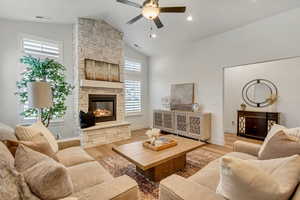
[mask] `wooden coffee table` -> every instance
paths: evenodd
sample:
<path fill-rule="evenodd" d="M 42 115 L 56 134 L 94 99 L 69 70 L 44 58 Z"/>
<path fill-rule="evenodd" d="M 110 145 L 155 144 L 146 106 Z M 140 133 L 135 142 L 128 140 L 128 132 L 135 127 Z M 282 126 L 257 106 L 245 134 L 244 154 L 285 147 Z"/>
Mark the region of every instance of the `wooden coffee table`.
<path fill-rule="evenodd" d="M 143 147 L 143 141 L 126 144 L 117 147 L 113 147 L 113 150 L 128 160 L 136 165 L 136 169 L 145 176 L 150 179 L 157 182 L 170 175 L 185 167 L 186 161 L 186 154 L 191 151 L 196 149 L 205 144 L 205 143 L 172 135 L 161 136 L 163 137 L 170 138 L 176 140 L 178 145 L 161 151 L 154 151 Z"/>

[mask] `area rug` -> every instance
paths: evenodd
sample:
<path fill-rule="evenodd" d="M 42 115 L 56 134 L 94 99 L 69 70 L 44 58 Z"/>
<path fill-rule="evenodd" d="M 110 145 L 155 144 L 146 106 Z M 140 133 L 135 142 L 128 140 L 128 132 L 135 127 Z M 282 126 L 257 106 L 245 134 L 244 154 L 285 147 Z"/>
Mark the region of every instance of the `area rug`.
<path fill-rule="evenodd" d="M 95 157 L 95 159 L 111 173 L 114 177 L 118 177 L 126 174 L 132 178 L 138 183 L 140 191 L 141 199 L 144 200 L 158 200 L 158 194 L 159 184 L 149 180 L 135 170 L 135 165 L 131 163 L 122 157 L 116 154 L 112 155 L 100 158 Z M 187 154 L 187 163 L 185 169 L 175 173 L 181 176 L 187 178 L 191 176 L 205 166 L 210 162 L 222 156 L 222 154 L 205 150 L 201 148 L 193 151 Z"/>

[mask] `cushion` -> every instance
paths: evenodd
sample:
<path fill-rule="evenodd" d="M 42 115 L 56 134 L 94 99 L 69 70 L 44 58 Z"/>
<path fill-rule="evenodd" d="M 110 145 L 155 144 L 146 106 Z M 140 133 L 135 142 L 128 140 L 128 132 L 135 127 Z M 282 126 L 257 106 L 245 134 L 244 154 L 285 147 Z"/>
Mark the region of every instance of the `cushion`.
<path fill-rule="evenodd" d="M 19 172 L 23 172 L 32 167 L 43 160 L 52 159 L 47 156 L 31 149 L 21 144 L 22 145 L 19 145 L 16 151 L 15 158 L 15 166 L 16 168 Z"/>
<path fill-rule="evenodd" d="M 42 122 L 39 121 L 30 126 L 24 126 L 18 125 L 16 128 L 16 134 L 19 140 L 27 141 L 31 141 L 33 137 L 40 133 L 42 134 L 50 145 L 54 153 L 55 151 L 55 154 L 58 150 L 58 145 L 55 138 L 51 132 L 50 131 L 50 130 L 45 127 Z"/>
<path fill-rule="evenodd" d="M 279 131 L 282 130 L 287 129 L 286 127 L 281 125 L 275 124 L 271 127 L 271 128 L 266 137 L 263 144 L 262 143 L 262 147 L 264 146 L 266 142 L 268 142 L 269 139 Z"/>
<path fill-rule="evenodd" d="M 76 197 L 80 200 L 135 200 L 140 199 L 139 196 L 138 186 L 136 182 L 132 179 L 125 175 L 116 178 L 110 181 L 107 181 L 101 184 L 98 184 L 94 186 L 85 189 L 72 195 L 72 196 Z"/>
<path fill-rule="evenodd" d="M 38 198 L 33 195 L 30 190 L 25 181 L 23 176 L 15 170 L 14 165 L 14 159 L 12 155 L 7 148 L 1 141 L 0 143 L 0 195 L 0 199 L 19 200 L 19 199 L 28 200 L 37 200 Z"/>
<path fill-rule="evenodd" d="M 15 135 L 15 130 L 12 128 L 2 123 L 0 123 L 0 141 L 4 141 L 9 140 L 16 141 L 17 139 Z"/>
<path fill-rule="evenodd" d="M 19 169 L 21 169 L 26 181 L 30 188 L 33 193 L 42 199 L 48 200 L 57 199 L 65 197 L 69 195 L 73 192 L 73 187 L 70 175 L 68 173 L 67 169 L 61 164 L 52 159 L 21 144 L 18 147 L 16 154 L 15 161 Z M 22 166 L 19 162 L 26 162 L 26 164 L 22 163 Z M 27 160 L 23 159 L 27 157 Z"/>
<path fill-rule="evenodd" d="M 58 161 L 67 167 L 73 166 L 79 164 L 86 162 L 94 161 L 95 160 L 80 147 L 69 147 L 71 148 L 67 148 L 60 151 L 56 154 Z"/>
<path fill-rule="evenodd" d="M 274 124 L 271 128 L 266 137 L 262 145 L 258 154 L 258 156 L 261 152 L 263 148 L 264 149 L 265 146 L 271 137 L 274 135 L 279 131 L 287 129 L 286 127 L 276 124 Z"/>
<path fill-rule="evenodd" d="M 219 172 L 220 164 L 220 159 L 217 159 L 211 162 L 198 172 L 192 176 L 187 179 L 190 180 L 208 188 L 215 192 L 219 182 L 220 178 Z M 254 156 L 248 154 L 237 152 L 232 152 L 225 155 L 242 159 L 250 159 L 254 160 L 258 159 Z"/>
<path fill-rule="evenodd" d="M 10 167 L 10 168 L 14 168 L 14 162 L 15 162 L 13 157 L 11 153 L 8 149 L 5 144 L 0 141 L 0 163 L 3 164 L 4 164 Z M 1 177 L 1 173 L 0 175 Z"/>
<path fill-rule="evenodd" d="M 297 128 L 284 129 L 284 132 L 290 136 L 292 136 L 296 137 L 300 139 L 300 128 L 299 127 Z"/>
<path fill-rule="evenodd" d="M 6 144 L 13 155 L 15 155 L 16 150 L 19 144 L 22 144 L 36 151 L 46 155 L 58 161 L 58 160 L 50 145 L 45 138 L 41 133 L 39 133 L 32 138 L 31 141 L 6 141 Z"/>
<path fill-rule="evenodd" d="M 197 184 L 180 176 L 174 174 L 162 180 L 159 185 L 159 194 L 160 200 L 226 200 L 220 195 L 216 194 L 216 192 L 211 190 L 203 185 Z"/>
<path fill-rule="evenodd" d="M 86 188 L 91 187 L 97 184 L 100 184 L 106 181 L 112 180 L 114 178 L 96 161 L 91 161 L 93 162 L 88 162 L 80 164 L 67 168 L 71 177 L 72 182 L 74 187 L 74 192 L 77 192 Z M 81 175 L 84 174 L 84 176 Z"/>
<path fill-rule="evenodd" d="M 34 195 L 30 190 L 28 186 L 25 181 L 24 177 L 13 168 L 11 168 L 7 165 L 4 164 L 0 162 L 0 186 L 1 184 L 0 191 L 0 199 L 3 200 L 39 200 L 39 198 Z"/>
<path fill-rule="evenodd" d="M 217 189 L 217 193 L 224 196 L 226 198 L 232 200 L 264 200 L 268 199 L 277 200 L 288 200 L 297 186 L 300 173 L 300 156 L 294 155 L 295 156 L 270 160 L 244 160 L 237 158 L 225 156 L 221 159 L 220 178 L 220 182 Z"/>
<path fill-rule="evenodd" d="M 268 140 L 264 146 L 260 149 L 258 157 L 260 160 L 264 160 L 291 156 L 296 154 L 300 154 L 300 143 L 299 138 L 292 136 L 287 135 L 284 130 L 280 130 L 282 131 L 279 131 Z"/>

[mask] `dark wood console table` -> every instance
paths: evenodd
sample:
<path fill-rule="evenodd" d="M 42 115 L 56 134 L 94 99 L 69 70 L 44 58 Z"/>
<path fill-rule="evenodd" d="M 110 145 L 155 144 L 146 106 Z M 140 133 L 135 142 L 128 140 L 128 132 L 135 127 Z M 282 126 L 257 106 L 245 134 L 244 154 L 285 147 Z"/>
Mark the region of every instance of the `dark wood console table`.
<path fill-rule="evenodd" d="M 255 139 L 264 140 L 268 132 L 274 124 L 279 124 L 280 117 L 280 113 L 274 112 L 264 112 L 244 111 L 238 111 L 237 131 L 237 135 L 239 136 L 251 138 Z"/>

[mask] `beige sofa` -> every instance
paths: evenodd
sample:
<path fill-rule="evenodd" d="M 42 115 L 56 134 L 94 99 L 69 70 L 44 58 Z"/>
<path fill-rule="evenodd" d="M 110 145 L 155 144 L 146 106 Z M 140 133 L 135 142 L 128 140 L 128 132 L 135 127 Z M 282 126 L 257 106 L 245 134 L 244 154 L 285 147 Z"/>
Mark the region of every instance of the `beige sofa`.
<path fill-rule="evenodd" d="M 64 140 L 58 141 L 59 150 L 56 155 L 60 163 L 64 165 L 67 169 L 71 177 L 72 182 L 74 190 L 72 194 L 66 200 L 108 200 L 128 200 L 126 199 L 134 200 L 139 199 L 139 195 L 138 186 L 136 182 L 129 177 L 125 175 L 120 177 L 114 178 L 96 161 L 89 155 L 80 147 L 80 141 L 77 139 L 73 139 L 69 140 Z M 2 130 L 0 126 L 0 135 Z"/>
<path fill-rule="evenodd" d="M 213 161 L 194 175 L 186 179 L 177 175 L 173 175 L 161 181 L 160 186 L 159 196 L 160 200 L 224 200 L 226 199 L 216 193 L 216 189 L 218 185 L 219 181 L 219 165 L 220 159 L 216 159 L 218 160 Z M 261 145 L 246 142 L 238 141 L 234 143 L 234 152 L 229 153 L 226 155 L 243 159 L 256 159 Z M 300 188 L 299 185 L 294 195 L 289 199 L 293 200 L 300 200 Z"/>

